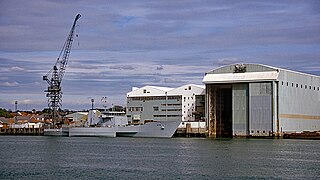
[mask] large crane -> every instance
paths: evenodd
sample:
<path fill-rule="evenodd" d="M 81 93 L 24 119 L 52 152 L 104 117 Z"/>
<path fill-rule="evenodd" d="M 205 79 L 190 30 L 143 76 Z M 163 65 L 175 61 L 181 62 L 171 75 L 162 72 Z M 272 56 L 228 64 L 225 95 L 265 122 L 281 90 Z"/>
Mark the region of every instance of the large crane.
<path fill-rule="evenodd" d="M 50 86 L 44 91 L 48 93 L 46 95 L 48 98 L 48 106 L 50 110 L 50 115 L 54 123 L 58 124 L 62 122 L 62 120 L 59 113 L 59 109 L 61 108 L 62 102 L 62 95 L 61 84 L 66 68 L 70 53 L 73 41 L 76 26 L 78 19 L 82 16 L 78 13 L 75 18 L 72 26 L 67 38 L 66 42 L 65 42 L 61 51 L 54 66 L 53 67 L 44 77 L 43 75 L 43 80 L 47 81 L 48 85 Z"/>

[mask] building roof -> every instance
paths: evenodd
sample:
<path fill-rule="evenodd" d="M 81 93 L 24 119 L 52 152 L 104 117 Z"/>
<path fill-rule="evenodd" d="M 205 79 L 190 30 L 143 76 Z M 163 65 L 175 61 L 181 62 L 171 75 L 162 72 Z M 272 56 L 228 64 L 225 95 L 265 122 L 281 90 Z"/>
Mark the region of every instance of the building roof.
<path fill-rule="evenodd" d="M 231 73 L 235 73 L 235 70 L 236 66 L 239 67 L 243 67 L 245 68 L 245 72 L 260 72 L 275 71 L 279 71 L 279 68 L 276 68 L 271 66 L 259 64 L 242 63 L 238 63 L 236 64 L 232 64 L 224 66 L 219 67 L 206 73 L 207 74 L 216 74 Z"/>
<path fill-rule="evenodd" d="M 207 74 L 203 79 L 203 83 L 207 84 L 208 83 L 224 83 L 243 82 L 262 81 L 272 81 L 277 80 L 279 73 L 277 72 L 249 72 L 247 73 L 234 73 L 214 74 Z"/>
<path fill-rule="evenodd" d="M 243 82 L 266 81 L 273 81 L 278 80 L 279 74 L 285 72 L 289 72 L 302 75 L 315 77 L 319 78 L 319 76 L 312 75 L 294 71 L 265 65 L 259 64 L 230 64 L 232 65 L 223 66 L 208 72 L 205 75 L 202 82 L 205 84 L 212 83 L 230 83 Z"/>
<path fill-rule="evenodd" d="M 205 89 L 205 86 L 201 85 L 189 84 L 174 88 L 165 87 L 155 86 L 146 86 L 139 88 L 134 88 L 133 91 L 127 93 L 127 97 L 150 96 L 162 96 L 166 95 L 167 92 L 168 94 L 168 95 L 175 92 L 175 91 L 179 91 L 179 89 L 183 88 L 184 90 L 184 87 L 192 86 L 200 89 L 203 90 Z"/>
<path fill-rule="evenodd" d="M 204 94 L 205 90 L 205 86 L 201 85 L 189 84 L 185 85 L 184 85 L 176 88 L 168 92 L 168 95 L 180 95 L 193 94 L 197 95 Z"/>
<path fill-rule="evenodd" d="M 154 88 L 159 90 L 164 91 L 166 92 L 174 89 L 174 88 L 165 87 L 155 86 L 145 86 L 147 87 Z"/>

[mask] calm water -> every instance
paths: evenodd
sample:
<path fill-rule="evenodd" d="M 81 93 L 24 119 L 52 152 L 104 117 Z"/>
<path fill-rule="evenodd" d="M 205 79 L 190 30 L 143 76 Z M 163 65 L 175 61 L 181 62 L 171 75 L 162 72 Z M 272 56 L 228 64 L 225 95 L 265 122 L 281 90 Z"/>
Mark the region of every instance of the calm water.
<path fill-rule="evenodd" d="M 304 140 L 281 140 L 259 139 L 229 139 L 220 140 L 179 138 L 167 139 L 145 138 L 88 138 L 64 137 L 0 136 L 0 179 L 320 179 L 320 141 Z"/>

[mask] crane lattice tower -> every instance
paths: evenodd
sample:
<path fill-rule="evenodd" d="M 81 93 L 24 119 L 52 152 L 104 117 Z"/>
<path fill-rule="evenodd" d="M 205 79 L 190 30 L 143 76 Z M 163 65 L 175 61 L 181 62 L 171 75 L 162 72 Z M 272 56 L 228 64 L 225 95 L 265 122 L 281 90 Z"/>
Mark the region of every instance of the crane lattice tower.
<path fill-rule="evenodd" d="M 44 91 L 48 93 L 46 95 L 48 98 L 48 106 L 50 110 L 50 115 L 54 123 L 61 123 L 62 120 L 59 111 L 60 108 L 61 110 L 62 100 L 62 96 L 61 83 L 65 72 L 69 57 L 73 41 L 76 26 L 78 19 L 82 16 L 79 14 L 77 14 L 74 20 L 73 24 L 61 51 L 54 66 L 53 67 L 44 77 L 43 75 L 43 80 L 47 81 L 48 85 L 48 88 Z M 51 76 L 51 79 L 47 78 Z"/>

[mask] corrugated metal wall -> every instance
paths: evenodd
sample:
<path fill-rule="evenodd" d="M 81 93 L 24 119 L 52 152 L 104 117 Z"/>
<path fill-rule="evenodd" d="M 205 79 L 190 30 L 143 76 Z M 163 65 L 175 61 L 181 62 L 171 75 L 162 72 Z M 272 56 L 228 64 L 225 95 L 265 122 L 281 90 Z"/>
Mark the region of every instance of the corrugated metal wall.
<path fill-rule="evenodd" d="M 272 99 L 272 83 L 270 82 L 262 82 L 260 83 L 250 83 L 249 86 L 249 105 L 250 109 L 249 118 L 250 135 L 259 136 L 267 136 L 272 133 Z"/>
<path fill-rule="evenodd" d="M 300 132 L 307 131 L 320 131 L 320 81 L 319 77 L 309 75 L 305 74 L 287 71 L 283 70 L 284 71 L 280 71 L 279 80 L 279 126 L 282 133 Z"/>
<path fill-rule="evenodd" d="M 248 126 L 249 126 L 248 117 L 248 85 L 247 83 L 245 84 L 233 84 L 232 87 L 232 94 L 233 98 L 232 102 L 233 106 L 233 116 L 232 114 L 233 120 L 233 135 L 236 136 L 247 136 L 249 131 Z"/>

